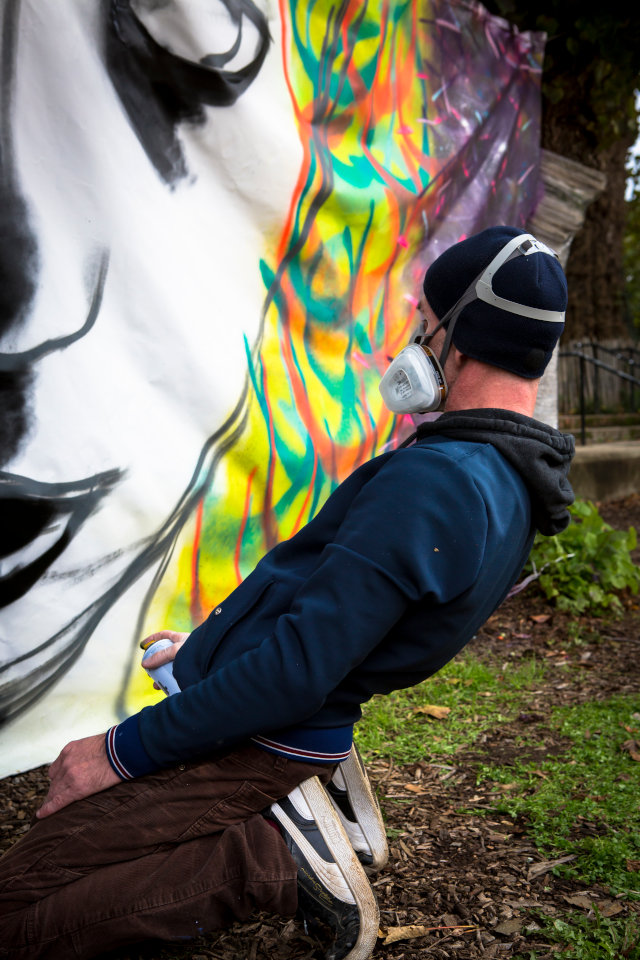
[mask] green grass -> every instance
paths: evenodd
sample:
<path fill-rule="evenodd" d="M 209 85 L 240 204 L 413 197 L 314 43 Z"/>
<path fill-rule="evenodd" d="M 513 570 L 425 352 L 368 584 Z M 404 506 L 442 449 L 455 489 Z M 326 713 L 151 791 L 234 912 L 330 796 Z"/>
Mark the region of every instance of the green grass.
<path fill-rule="evenodd" d="M 534 763 L 518 763 L 505 769 L 486 764 L 481 767 L 478 781 L 518 782 L 518 788 L 509 798 L 501 794 L 496 803 L 496 811 L 513 816 L 526 815 L 530 834 L 544 854 L 575 854 L 578 860 L 557 868 L 557 872 L 587 885 L 600 884 L 607 887 L 612 895 L 640 899 L 640 872 L 627 870 L 628 861 L 640 861 L 640 763 L 633 761 L 622 745 L 633 738 L 634 730 L 640 739 L 640 722 L 633 717 L 640 707 L 639 698 L 614 697 L 606 701 L 555 710 L 548 723 L 559 735 L 572 741 L 568 754 Z M 594 836 L 577 836 L 585 826 Z"/>
<path fill-rule="evenodd" d="M 376 697 L 363 707 L 363 718 L 356 728 L 355 738 L 361 751 L 368 756 L 392 755 L 397 764 L 407 764 L 424 760 L 427 753 L 429 757 L 446 757 L 473 743 L 481 732 L 493 728 L 522 705 L 528 691 L 543 681 L 546 666 L 533 659 L 516 664 L 505 663 L 499 672 L 467 653 L 463 653 L 434 677 L 411 689 L 397 691 L 385 697 Z M 419 712 L 426 704 L 447 707 L 451 710 L 445 720 L 434 719 Z"/>
<path fill-rule="evenodd" d="M 561 945 L 562 949 L 553 956 L 559 960 L 617 960 L 640 960 L 640 925 L 635 918 L 620 921 L 603 918 L 597 911 L 594 919 L 575 912 L 568 915 L 568 920 L 543 918 L 543 927 L 546 937 L 553 943 Z M 514 960 L 536 960 L 538 954 L 531 952 L 527 954 L 514 956 Z"/>
<path fill-rule="evenodd" d="M 615 696 L 608 700 L 555 709 L 544 721 L 544 728 L 569 745 L 565 753 L 530 762 L 523 760 L 504 768 L 486 761 L 478 770 L 479 782 L 495 786 L 495 804 L 475 813 L 526 818 L 528 833 L 544 857 L 552 860 L 571 853 L 576 859 L 554 869 L 554 873 L 570 878 L 586 890 L 597 884 L 623 903 L 640 900 L 640 872 L 634 868 L 640 860 L 640 762 L 634 761 L 624 744 L 640 737 L 640 697 Z M 412 689 L 374 700 L 366 707 L 356 740 L 365 756 L 390 755 L 398 766 L 430 758 L 436 762 L 470 746 L 488 728 L 493 732 L 523 709 L 531 692 L 545 683 L 545 665 L 533 660 L 502 664 L 498 670 L 464 653 L 435 677 Z M 640 922 L 635 918 L 588 916 L 568 908 L 564 918 L 539 918 L 546 938 L 563 948 L 554 956 L 575 960 L 600 960 L 611 957 L 640 960 Z M 543 736 L 542 723 L 529 726 L 519 743 L 524 758 L 528 747 L 539 747 Z M 445 720 L 432 720 L 417 711 L 429 703 L 451 708 Z M 514 784 L 506 795 L 500 787 L 505 783 Z M 534 952 L 520 957 L 534 958 Z"/>

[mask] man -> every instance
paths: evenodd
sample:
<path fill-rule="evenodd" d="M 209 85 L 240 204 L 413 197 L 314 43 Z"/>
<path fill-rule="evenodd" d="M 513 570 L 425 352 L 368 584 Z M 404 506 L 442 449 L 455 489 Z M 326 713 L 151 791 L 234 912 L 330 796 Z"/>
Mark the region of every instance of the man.
<path fill-rule="evenodd" d="M 117 945 L 151 937 L 181 940 L 263 909 L 329 923 L 335 936 L 327 958 L 367 958 L 375 942 L 376 908 L 371 889 L 319 781 L 329 783 L 336 763 L 351 757 L 352 731 L 362 704 L 375 694 L 418 683 L 441 668 L 464 646 L 506 596 L 527 559 L 536 529 L 551 535 L 566 527 L 573 495 L 567 479 L 574 439 L 532 419 L 539 381 L 563 328 L 567 295 L 565 277 L 554 253 L 530 236 L 510 227 L 493 227 L 445 250 L 425 274 L 421 334 L 391 364 L 380 386 L 386 403 L 397 413 L 425 413 L 445 405 L 441 417 L 419 425 L 415 441 L 364 464 L 336 489 L 317 516 L 297 535 L 268 552 L 254 571 L 189 637 L 164 631 L 157 635 L 176 641 L 148 665 L 172 659 L 180 691 L 102 734 L 68 744 L 50 769 L 51 788 L 32 829 L 0 862 L 1 957 L 89 956 Z M 371 810 L 351 792 L 356 819 L 364 824 Z M 334 773 L 331 794 L 345 784 Z"/>

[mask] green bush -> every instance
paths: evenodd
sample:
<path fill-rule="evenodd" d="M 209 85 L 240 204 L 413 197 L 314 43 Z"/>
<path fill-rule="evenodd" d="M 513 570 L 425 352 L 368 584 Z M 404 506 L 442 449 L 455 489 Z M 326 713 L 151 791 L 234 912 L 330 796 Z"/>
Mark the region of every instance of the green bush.
<path fill-rule="evenodd" d="M 525 572 L 536 576 L 539 586 L 548 599 L 552 600 L 558 608 L 575 614 L 588 613 L 598 616 L 618 616 L 624 611 L 619 595 L 626 591 L 636 594 L 640 585 L 640 568 L 633 561 L 630 555 L 637 542 L 636 531 L 632 526 L 626 532 L 614 529 L 603 520 L 592 501 L 577 500 L 570 509 L 572 521 L 565 531 L 553 537 L 537 536 Z"/>

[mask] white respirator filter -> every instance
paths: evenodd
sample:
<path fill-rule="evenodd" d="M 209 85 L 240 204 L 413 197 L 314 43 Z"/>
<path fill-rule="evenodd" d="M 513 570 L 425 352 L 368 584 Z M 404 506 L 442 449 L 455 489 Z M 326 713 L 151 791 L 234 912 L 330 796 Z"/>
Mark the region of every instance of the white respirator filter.
<path fill-rule="evenodd" d="M 380 383 L 379 387 L 384 403 L 391 412 L 398 414 L 423 413 L 437 410 L 446 397 L 447 389 L 443 371 L 437 359 L 429 347 L 414 342 L 404 348 L 391 362 Z"/>

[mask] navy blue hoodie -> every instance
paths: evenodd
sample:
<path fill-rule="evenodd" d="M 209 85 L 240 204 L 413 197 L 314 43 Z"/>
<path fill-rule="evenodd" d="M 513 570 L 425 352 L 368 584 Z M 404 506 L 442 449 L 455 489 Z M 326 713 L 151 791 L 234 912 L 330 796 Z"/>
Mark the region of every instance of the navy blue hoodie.
<path fill-rule="evenodd" d="M 414 444 L 379 456 L 359 468 L 333 492 L 315 518 L 290 539 L 270 550 L 243 583 L 192 633 L 175 658 L 174 672 L 182 691 L 130 718 L 110 731 L 110 744 L 123 776 L 137 776 L 157 768 L 230 748 L 252 737 L 264 746 L 332 741 L 339 746 L 325 755 L 334 762 L 350 743 L 352 727 L 361 715 L 360 706 L 372 696 L 419 683 L 445 665 L 472 637 L 503 600 L 526 562 L 537 529 L 550 536 L 569 524 L 568 506 L 574 498 L 567 476 L 574 449 L 573 438 L 535 420 L 509 411 L 482 409 L 443 414 L 437 421 L 421 425 Z"/>

